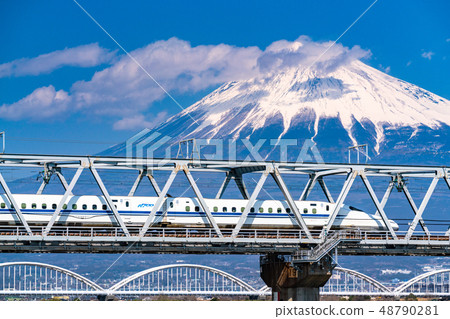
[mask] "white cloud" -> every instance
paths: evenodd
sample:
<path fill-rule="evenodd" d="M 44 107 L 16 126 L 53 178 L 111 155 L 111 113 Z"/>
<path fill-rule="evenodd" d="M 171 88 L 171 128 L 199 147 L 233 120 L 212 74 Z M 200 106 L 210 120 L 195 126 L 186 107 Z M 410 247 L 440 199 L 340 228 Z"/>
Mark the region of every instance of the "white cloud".
<path fill-rule="evenodd" d="M 198 91 L 224 82 L 247 79 L 275 71 L 279 71 L 284 67 L 305 65 L 310 63 L 328 47 L 330 43 L 316 43 L 305 37 L 301 37 L 293 42 L 283 40 L 275 42 L 264 51 L 256 47 L 237 47 L 223 44 L 215 45 L 202 45 L 194 47 L 188 42 L 174 38 L 164 41 L 158 41 L 130 53 L 167 91 L 181 93 Z M 71 92 L 75 96 L 76 108 L 81 110 L 85 109 L 98 114 L 111 114 L 119 116 L 124 116 L 145 110 L 155 101 L 165 98 L 165 94 L 128 56 L 123 56 L 119 61 L 110 67 L 96 73 L 90 81 L 81 81 L 74 84 Z M 367 56 L 371 53 L 356 46 L 350 49 L 337 44 L 322 57 L 313 67 L 322 73 L 330 72 L 339 67 L 357 59 Z"/>
<path fill-rule="evenodd" d="M 13 76 L 37 75 L 42 74 L 49 73 L 57 69 L 65 66 L 88 67 L 92 67 L 109 62 L 113 58 L 114 54 L 101 47 L 96 43 L 71 48 L 67 48 L 55 51 L 32 58 L 21 58 L 8 63 L 0 64 L 0 78 L 4 77 Z"/>
<path fill-rule="evenodd" d="M 357 46 L 350 48 L 345 47 L 341 44 L 336 44 L 330 48 L 333 42 L 315 42 L 306 36 L 302 36 L 292 42 L 284 40 L 277 41 L 271 44 L 258 59 L 258 65 L 261 72 L 265 72 L 278 71 L 285 68 L 300 66 L 309 67 L 314 71 L 322 75 L 333 71 L 340 67 L 348 64 L 355 60 L 369 57 L 371 55 L 370 51 L 364 50 Z"/>
<path fill-rule="evenodd" d="M 421 55 L 422 57 L 427 59 L 430 60 L 432 59 L 432 57 L 435 53 L 431 51 L 427 52 L 423 52 Z"/>
<path fill-rule="evenodd" d="M 152 128 L 156 126 L 161 123 L 168 118 L 168 112 L 162 111 L 154 117 L 147 120 L 144 115 L 140 114 L 130 117 L 126 117 L 114 123 L 113 128 L 116 130 L 133 130 L 147 128 Z"/>
<path fill-rule="evenodd" d="M 3 104 L 0 108 L 0 118 L 12 120 L 29 119 L 37 120 L 41 119 L 45 119 L 61 115 L 62 113 L 67 112 L 71 98 L 68 93 L 62 90 L 56 91 L 54 87 L 51 84 L 50 86 L 38 88 L 29 95 L 15 103 L 9 105 Z"/>
<path fill-rule="evenodd" d="M 391 67 L 390 66 L 384 67 L 380 64 L 379 63 L 379 68 L 384 72 L 388 74 L 391 70 Z"/>
<path fill-rule="evenodd" d="M 332 42 L 314 42 L 310 38 L 303 36 L 294 41 L 281 40 L 273 43 L 263 51 L 256 47 L 238 47 L 225 44 L 192 46 L 189 42 L 175 38 L 156 42 L 135 50 L 129 53 L 170 93 L 193 93 L 224 82 L 242 80 L 266 75 L 271 72 L 277 72 L 289 67 L 310 67 L 320 75 L 333 71 L 356 60 L 370 56 L 370 52 L 356 46 L 349 48 L 336 44 L 322 56 L 320 55 L 330 46 Z M 125 129 L 131 126 L 144 127 L 153 126 L 161 112 L 153 119 L 147 119 L 142 115 L 150 110 L 153 103 L 166 97 L 165 93 L 128 56 L 123 55 L 110 66 L 98 72 L 88 81 L 79 81 L 73 84 L 69 92 L 60 91 L 56 92 L 53 86 L 39 89 L 17 103 L 1 106 L 0 118 L 33 118 L 33 114 L 38 118 L 48 117 L 65 112 L 79 112 L 87 114 L 97 114 L 122 119 L 114 123 L 114 129 Z M 52 64 L 48 62 L 46 68 L 35 67 L 36 73 L 50 70 L 76 60 L 80 66 L 98 64 L 104 54 L 93 54 L 94 58 L 76 59 L 62 58 Z M 50 94 L 53 89 L 53 101 L 43 103 L 35 97 L 40 89 Z M 42 108 L 45 112 L 20 112 L 26 108 L 37 110 Z M 47 110 L 49 104 L 54 109 L 53 114 Z M 60 56 L 54 52 L 46 56 Z M 15 71 L 15 75 L 24 71 Z M 32 72 L 30 67 L 27 72 Z M 96 49 L 102 50 L 96 45 Z M 18 112 L 12 110 L 17 108 Z"/>
<path fill-rule="evenodd" d="M 194 92 L 229 81 L 243 79 L 257 74 L 256 59 L 261 54 L 261 50 L 255 47 L 241 48 L 223 44 L 215 45 L 203 45 L 192 47 L 188 42 L 174 38 L 164 41 L 159 41 L 129 53 L 168 91 L 183 92 Z M 154 102 L 165 97 L 165 93 L 127 56 L 123 56 L 119 61 L 110 67 L 96 73 L 90 81 L 81 81 L 74 84 L 71 92 L 76 95 L 77 108 L 82 109 L 88 108 L 93 112 L 101 114 L 112 114 L 121 115 L 146 109 Z"/>

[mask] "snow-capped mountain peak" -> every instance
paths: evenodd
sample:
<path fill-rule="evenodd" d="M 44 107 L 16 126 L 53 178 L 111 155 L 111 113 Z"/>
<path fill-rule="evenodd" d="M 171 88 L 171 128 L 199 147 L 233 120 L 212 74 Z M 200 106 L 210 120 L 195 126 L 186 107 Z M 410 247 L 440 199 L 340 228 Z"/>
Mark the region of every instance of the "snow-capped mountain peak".
<path fill-rule="evenodd" d="M 450 105 L 449 101 L 419 87 L 388 75 L 359 61 L 355 61 L 326 75 L 318 76 L 313 70 L 298 68 L 288 68 L 277 74 L 275 73 L 243 81 L 226 83 L 204 98 L 169 120 L 162 128 L 181 118 L 185 119 L 184 131 L 177 130 L 183 137 L 216 138 L 230 137 L 235 139 L 240 138 L 249 138 L 254 132 L 267 126 L 268 122 L 277 121 L 283 127 L 270 138 L 282 138 L 301 120 L 308 122 L 311 129 L 311 136 L 305 138 L 316 138 L 320 133 L 320 120 L 337 119 L 346 131 L 353 144 L 361 143 L 354 133 L 356 123 L 365 128 L 371 127 L 375 140 L 374 150 L 378 153 L 387 129 L 393 129 L 401 127 L 408 127 L 416 129 L 420 127 L 437 128 L 443 124 L 450 125 Z M 193 123 L 188 114 L 194 118 L 200 125 Z"/>

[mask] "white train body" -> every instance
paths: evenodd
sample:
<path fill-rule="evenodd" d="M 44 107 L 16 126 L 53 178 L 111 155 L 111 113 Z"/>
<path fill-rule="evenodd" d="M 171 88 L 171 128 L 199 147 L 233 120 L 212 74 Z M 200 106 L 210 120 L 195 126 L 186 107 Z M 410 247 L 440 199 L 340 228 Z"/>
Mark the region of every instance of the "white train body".
<path fill-rule="evenodd" d="M 57 225 L 90 226 L 111 226 L 116 225 L 116 221 L 103 196 L 69 196 L 57 220 Z M 171 227 L 204 227 L 209 225 L 207 217 L 196 198 L 176 197 L 167 197 L 154 218 L 154 225 L 161 225 Z M 285 201 L 269 200 L 257 200 L 253 206 L 243 228 L 298 228 L 294 215 Z M 43 195 L 15 194 L 14 198 L 25 218 L 30 225 L 46 225 L 51 217 L 63 195 Z M 140 226 L 145 222 L 156 202 L 157 197 L 128 196 L 111 196 L 113 202 L 126 225 L 135 226 Z M 350 206 L 342 205 L 333 225 L 335 229 L 347 228 L 381 230 L 387 229 L 380 216 L 369 214 Z M 221 227 L 234 227 L 238 221 L 249 200 L 229 199 L 205 199 L 208 206 L 217 223 Z M 297 206 L 308 228 L 321 228 L 327 223 L 329 216 L 335 208 L 335 204 L 317 201 L 295 201 Z M 17 216 L 10 205 L 6 195 L 0 194 L 0 224 L 13 224 L 20 223 Z M 399 227 L 395 222 L 390 220 L 392 226 L 396 231 Z"/>

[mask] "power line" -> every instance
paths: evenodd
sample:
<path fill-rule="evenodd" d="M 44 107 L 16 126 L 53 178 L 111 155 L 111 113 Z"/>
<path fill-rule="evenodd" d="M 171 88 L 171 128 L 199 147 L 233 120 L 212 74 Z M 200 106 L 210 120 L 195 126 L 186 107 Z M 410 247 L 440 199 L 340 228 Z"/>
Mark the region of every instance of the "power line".
<path fill-rule="evenodd" d="M 122 142 L 112 141 L 107 141 L 77 140 L 72 140 L 52 139 L 34 138 L 22 137 L 8 137 L 8 140 L 24 141 L 35 142 L 39 142 L 60 143 L 67 143 L 88 144 L 103 144 L 113 145 L 121 143 Z"/>

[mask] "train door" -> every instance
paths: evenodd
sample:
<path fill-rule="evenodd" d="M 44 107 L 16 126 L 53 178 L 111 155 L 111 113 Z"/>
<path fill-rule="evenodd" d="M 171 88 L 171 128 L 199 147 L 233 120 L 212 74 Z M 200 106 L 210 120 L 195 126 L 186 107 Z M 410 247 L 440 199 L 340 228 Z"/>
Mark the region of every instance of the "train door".
<path fill-rule="evenodd" d="M 168 199 L 165 199 L 162 206 L 162 223 L 163 225 L 167 225 L 168 223 L 168 212 L 167 214 L 168 208 Z"/>

